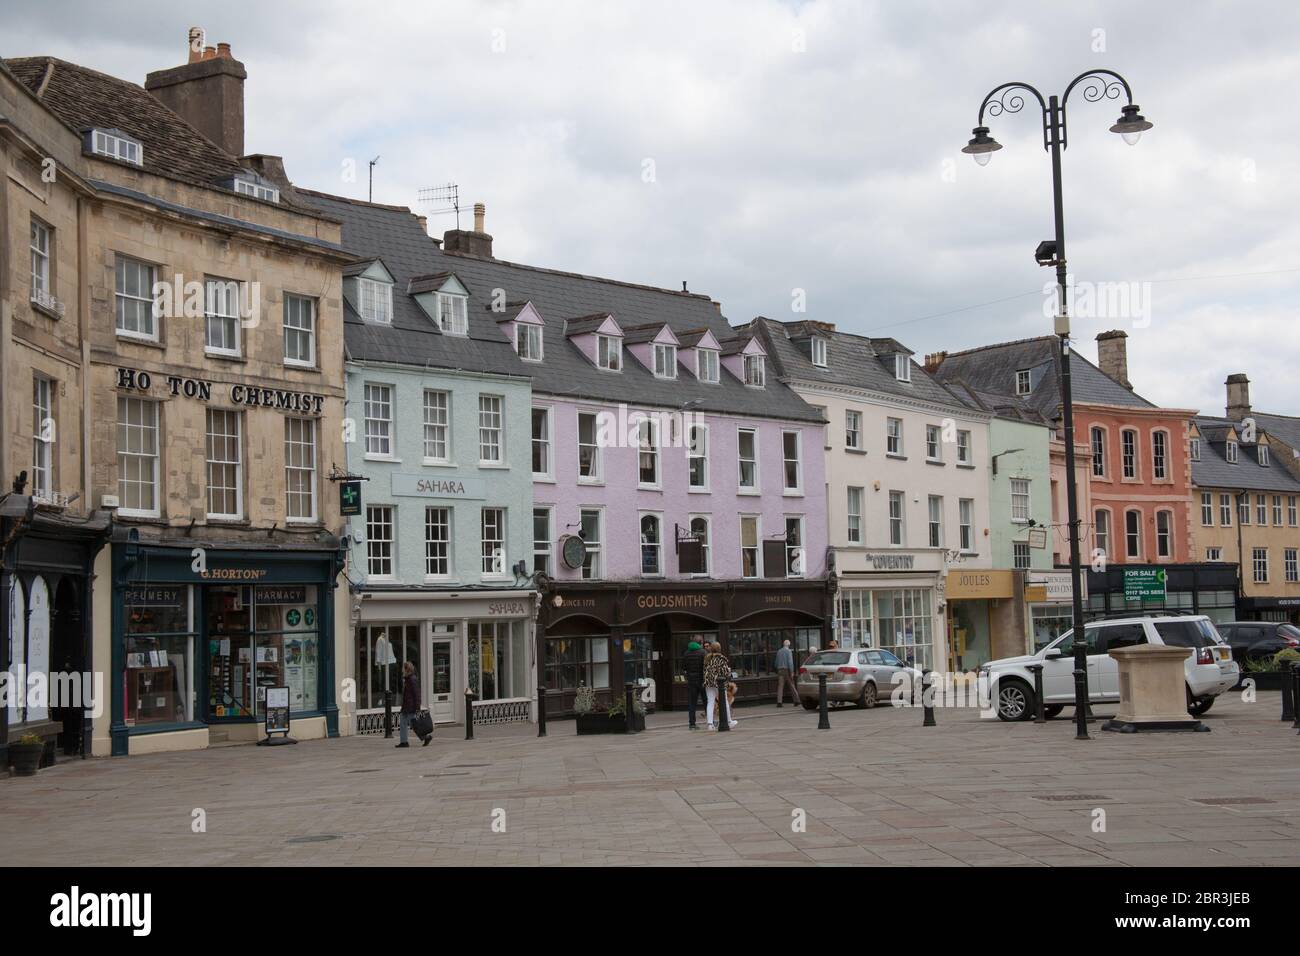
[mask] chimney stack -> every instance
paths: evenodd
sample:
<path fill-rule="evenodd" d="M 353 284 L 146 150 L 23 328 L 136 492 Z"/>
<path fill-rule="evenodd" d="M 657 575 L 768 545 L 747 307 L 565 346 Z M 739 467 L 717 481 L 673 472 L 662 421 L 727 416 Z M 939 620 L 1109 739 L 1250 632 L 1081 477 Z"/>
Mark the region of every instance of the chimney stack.
<path fill-rule="evenodd" d="M 1127 375 L 1126 333 L 1120 329 L 1099 333 L 1096 337 L 1098 345 L 1098 364 L 1102 372 L 1122 386 L 1131 390 L 1132 386 Z"/>
<path fill-rule="evenodd" d="M 471 255 L 483 258 L 493 258 L 493 237 L 485 232 L 485 205 L 477 202 L 474 206 L 474 231 L 456 229 L 445 231 L 443 239 L 443 251 Z"/>
<path fill-rule="evenodd" d="M 1236 422 L 1240 422 L 1251 415 L 1251 407 L 1249 391 L 1249 381 L 1245 373 L 1236 373 L 1228 376 L 1226 380 L 1226 417 Z"/>
<path fill-rule="evenodd" d="M 188 61 L 179 67 L 148 73 L 144 86 L 152 95 L 227 152 L 236 157 L 244 155 L 244 81 L 247 75 L 243 64 L 233 58 L 230 43 L 203 46 L 204 36 L 201 28 L 191 27 L 187 35 Z"/>
<path fill-rule="evenodd" d="M 422 230 L 427 234 L 428 230 L 428 221 L 426 216 L 420 215 L 416 217 L 419 224 Z"/>
<path fill-rule="evenodd" d="M 946 351 L 941 351 L 925 355 L 924 369 L 927 373 L 934 374 L 940 367 L 948 355 Z"/>

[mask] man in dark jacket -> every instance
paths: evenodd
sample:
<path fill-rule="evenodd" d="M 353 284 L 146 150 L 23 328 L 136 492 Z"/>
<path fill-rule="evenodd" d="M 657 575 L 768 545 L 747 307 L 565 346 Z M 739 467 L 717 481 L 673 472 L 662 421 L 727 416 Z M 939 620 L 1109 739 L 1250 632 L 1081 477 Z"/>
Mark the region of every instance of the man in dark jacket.
<path fill-rule="evenodd" d="M 696 730 L 696 703 L 705 704 L 704 677 L 704 661 L 705 655 L 699 642 L 691 641 L 681 663 L 686 679 L 688 702 L 688 713 L 689 729 Z"/>
<path fill-rule="evenodd" d="M 413 663 L 409 660 L 404 663 L 403 670 L 404 679 L 402 703 L 399 719 L 399 743 L 396 747 L 403 748 L 408 747 L 408 730 L 412 722 L 420 712 L 420 689 L 418 677 Z M 433 736 L 429 734 L 422 737 L 423 745 L 427 746 Z"/>

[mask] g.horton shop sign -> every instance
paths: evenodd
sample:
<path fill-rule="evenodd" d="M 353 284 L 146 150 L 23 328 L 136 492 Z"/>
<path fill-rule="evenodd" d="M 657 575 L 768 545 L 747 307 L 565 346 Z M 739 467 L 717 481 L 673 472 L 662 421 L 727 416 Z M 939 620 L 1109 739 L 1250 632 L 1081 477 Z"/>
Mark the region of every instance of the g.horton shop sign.
<path fill-rule="evenodd" d="M 232 404 L 248 407 L 260 407 L 303 414 L 322 414 L 324 396 L 287 389 L 260 387 L 238 384 L 218 383 L 220 388 L 225 389 Z M 168 375 L 159 378 L 169 394 L 206 402 L 211 400 L 214 382 L 184 376 Z M 150 393 L 153 385 L 153 376 L 148 371 L 117 367 L 116 386 L 121 389 Z"/>

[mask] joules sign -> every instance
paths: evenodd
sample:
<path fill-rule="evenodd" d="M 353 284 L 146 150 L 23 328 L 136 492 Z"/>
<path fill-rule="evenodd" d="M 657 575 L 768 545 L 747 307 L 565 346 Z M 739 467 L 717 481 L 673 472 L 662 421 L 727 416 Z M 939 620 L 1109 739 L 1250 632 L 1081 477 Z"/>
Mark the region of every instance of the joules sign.
<path fill-rule="evenodd" d="M 228 390 L 229 400 L 234 404 L 249 407 L 263 407 L 276 410 L 318 415 L 322 412 L 324 396 L 288 389 L 259 387 L 240 384 L 217 383 L 220 388 Z M 168 394 L 209 402 L 212 397 L 214 383 L 205 380 L 184 376 L 168 375 L 159 377 L 160 383 Z M 154 376 L 147 371 L 117 367 L 116 386 L 121 389 L 150 393 L 154 384 Z"/>

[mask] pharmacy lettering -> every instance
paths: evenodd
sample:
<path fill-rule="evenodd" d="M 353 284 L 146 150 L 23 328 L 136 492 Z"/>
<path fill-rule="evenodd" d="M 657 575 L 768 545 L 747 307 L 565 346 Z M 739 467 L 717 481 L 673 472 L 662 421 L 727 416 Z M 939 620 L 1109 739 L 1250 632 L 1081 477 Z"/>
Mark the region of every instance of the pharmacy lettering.
<path fill-rule="evenodd" d="M 247 407 L 261 407 L 304 414 L 322 414 L 324 396 L 286 389 L 250 386 L 241 384 L 229 384 L 228 389 L 230 402 Z M 168 375 L 161 379 L 168 393 L 173 396 L 182 396 L 206 402 L 212 399 L 213 382 L 182 376 Z M 121 389 L 150 393 L 154 377 L 147 371 L 118 367 L 116 386 Z"/>

